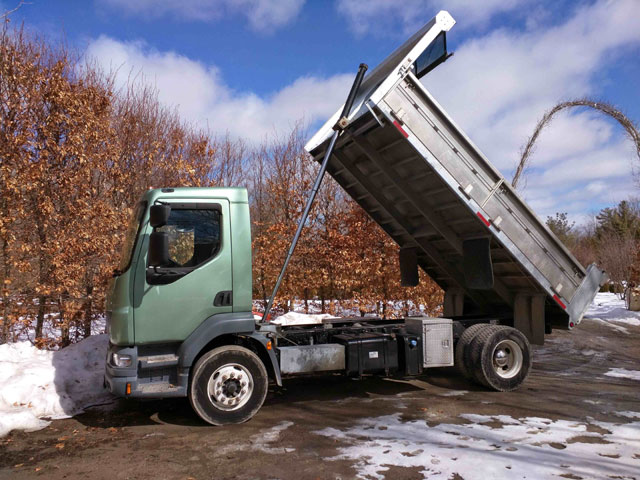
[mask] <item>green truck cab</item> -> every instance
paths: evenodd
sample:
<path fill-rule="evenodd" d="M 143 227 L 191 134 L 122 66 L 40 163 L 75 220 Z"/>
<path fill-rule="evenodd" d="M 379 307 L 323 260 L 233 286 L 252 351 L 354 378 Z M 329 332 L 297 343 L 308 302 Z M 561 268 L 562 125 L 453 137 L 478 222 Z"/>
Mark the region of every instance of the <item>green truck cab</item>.
<path fill-rule="evenodd" d="M 216 424 L 242 420 L 242 415 L 260 406 L 267 388 L 268 374 L 279 384 L 280 376 L 269 338 L 256 332 L 252 308 L 251 236 L 247 190 L 243 188 L 166 188 L 147 191 L 136 207 L 126 239 L 120 270 L 116 271 L 107 311 L 110 340 L 106 369 L 105 384 L 112 393 L 125 397 L 156 397 L 188 396 L 197 403 L 198 389 L 215 389 L 215 384 L 203 386 L 192 382 L 192 370 L 204 355 L 223 348 L 225 357 L 239 357 L 220 372 L 220 404 L 226 408 L 220 418 L 212 418 L 198 405 L 193 406 L 206 420 Z M 154 250 L 149 248 L 155 231 L 166 241 L 167 262 L 161 268 L 150 266 L 149 257 Z M 161 226 L 152 227 L 154 206 L 165 207 L 168 217 Z M 232 375 L 241 380 L 229 382 Z M 244 409 L 236 407 L 245 400 Z"/>

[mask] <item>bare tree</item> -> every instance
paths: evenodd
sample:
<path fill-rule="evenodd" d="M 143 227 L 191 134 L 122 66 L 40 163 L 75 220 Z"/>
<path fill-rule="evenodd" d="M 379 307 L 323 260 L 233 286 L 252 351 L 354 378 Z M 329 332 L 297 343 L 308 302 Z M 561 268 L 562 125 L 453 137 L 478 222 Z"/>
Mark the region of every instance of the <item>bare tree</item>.
<path fill-rule="evenodd" d="M 20 9 L 23 5 L 27 5 L 31 3 L 27 2 L 21 0 L 18 4 L 17 6 L 10 10 L 4 12 L 4 13 L 0 14 L 0 20 L 4 20 L 4 21 L 8 22 L 9 20 L 10 15 L 14 13 Z"/>
<path fill-rule="evenodd" d="M 638 250 L 638 241 L 629 233 L 622 234 L 615 232 L 606 232 L 602 236 L 597 249 L 597 254 L 599 263 L 607 272 L 611 281 L 615 287 L 616 292 L 624 298 L 625 293 L 634 272 L 634 263 Z"/>
<path fill-rule="evenodd" d="M 514 188 L 517 188 L 518 183 L 525 173 L 530 163 L 530 158 L 533 152 L 537 140 L 542 130 L 550 124 L 556 114 L 564 110 L 577 107 L 584 107 L 591 108 L 617 121 L 623 128 L 635 147 L 637 156 L 640 161 L 640 134 L 636 125 L 625 115 L 620 110 L 608 103 L 595 101 L 587 98 L 561 102 L 545 113 L 536 126 L 532 135 L 528 140 L 526 145 L 523 149 L 519 163 L 511 183 Z"/>

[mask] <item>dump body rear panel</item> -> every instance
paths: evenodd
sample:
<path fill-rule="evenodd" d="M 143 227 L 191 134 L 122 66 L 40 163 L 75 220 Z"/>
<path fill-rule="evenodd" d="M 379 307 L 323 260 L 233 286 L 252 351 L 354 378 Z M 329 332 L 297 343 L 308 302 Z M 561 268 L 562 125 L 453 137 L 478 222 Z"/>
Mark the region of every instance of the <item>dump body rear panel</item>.
<path fill-rule="evenodd" d="M 338 141 L 328 167 L 329 173 L 401 247 L 417 248 L 419 264 L 446 292 L 464 294 L 464 313 L 512 315 L 519 297 L 546 296 L 544 309 L 547 321 L 566 328 L 578 323 L 605 278 L 604 273 L 592 265 L 586 270 L 531 210 L 503 177 L 452 120 L 413 74 L 411 68 L 412 62 L 440 32 L 448 30 L 455 23 L 446 12 L 440 12 L 425 28 L 376 68 L 363 84 L 365 91 L 350 118 L 350 124 Z M 464 269 L 464 241 L 483 237 L 489 239 L 494 282 L 491 288 L 479 290 L 469 288 Z M 334 121 L 333 117 L 312 139 L 306 148 L 320 162 Z"/>

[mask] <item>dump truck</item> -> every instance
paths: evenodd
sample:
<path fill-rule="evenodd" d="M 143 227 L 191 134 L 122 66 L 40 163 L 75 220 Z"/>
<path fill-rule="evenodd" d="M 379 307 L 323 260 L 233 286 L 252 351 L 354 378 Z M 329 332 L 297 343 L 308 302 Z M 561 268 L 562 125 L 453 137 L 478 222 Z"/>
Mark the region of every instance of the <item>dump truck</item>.
<path fill-rule="evenodd" d="M 126 238 L 120 268 L 116 272 L 107 307 L 109 342 L 104 386 L 115 395 L 130 398 L 188 397 L 195 412 L 207 423 L 218 425 L 248 421 L 262 406 L 270 382 L 280 386 L 286 377 L 312 374 L 416 376 L 431 368 L 456 366 L 468 379 L 493 390 L 508 391 L 518 388 L 528 376 L 532 360 L 531 344 L 541 344 L 553 328 L 571 329 L 578 325 L 607 275 L 594 264 L 585 269 L 536 215 L 423 86 L 419 79 L 448 59 L 446 35 L 456 22 L 443 10 L 367 75 L 362 64 L 347 100 L 304 147 L 322 167 L 263 318 L 256 320 L 252 311 L 252 265 L 250 208 L 245 188 L 164 188 L 147 191 L 136 207 Z M 268 314 L 325 170 L 399 246 L 402 284 L 417 285 L 420 268 L 444 290 L 443 317 L 375 318 L 328 318 L 318 324 L 281 326 L 270 322 Z"/>

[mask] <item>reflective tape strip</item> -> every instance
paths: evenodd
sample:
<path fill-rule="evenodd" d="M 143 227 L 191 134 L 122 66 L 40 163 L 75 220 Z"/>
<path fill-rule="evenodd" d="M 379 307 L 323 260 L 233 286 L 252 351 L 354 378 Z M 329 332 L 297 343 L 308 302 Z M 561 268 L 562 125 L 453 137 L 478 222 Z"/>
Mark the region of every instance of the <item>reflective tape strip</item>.
<path fill-rule="evenodd" d="M 566 309 L 566 306 L 561 300 L 557 294 L 554 294 L 553 297 L 556 302 L 564 309 Z"/>
<path fill-rule="evenodd" d="M 477 215 L 481 220 L 487 227 L 490 227 L 490 222 L 479 212 L 477 212 Z"/>
<path fill-rule="evenodd" d="M 406 138 L 408 138 L 409 134 L 405 131 L 397 120 L 394 120 L 393 124 L 403 135 Z"/>

